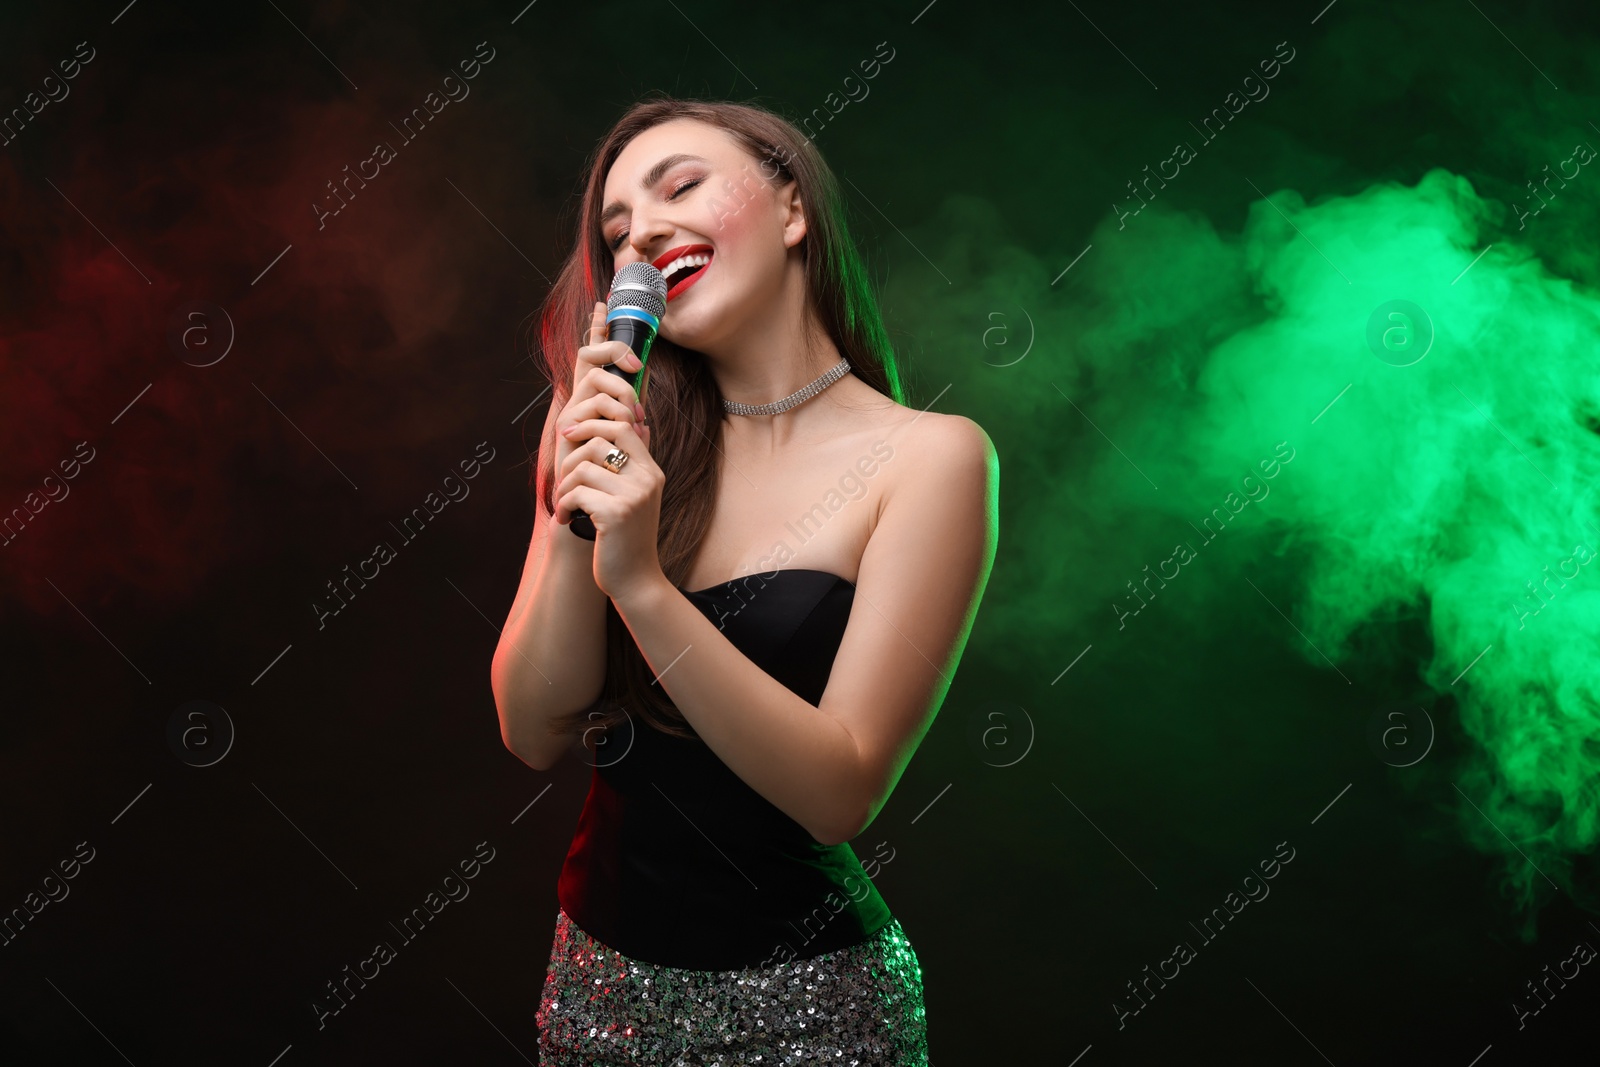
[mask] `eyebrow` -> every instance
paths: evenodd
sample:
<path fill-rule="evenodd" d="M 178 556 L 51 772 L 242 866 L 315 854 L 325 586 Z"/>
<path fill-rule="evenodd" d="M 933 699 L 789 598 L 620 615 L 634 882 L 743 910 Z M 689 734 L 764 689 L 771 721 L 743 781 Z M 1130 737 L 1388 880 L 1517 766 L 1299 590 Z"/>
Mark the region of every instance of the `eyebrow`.
<path fill-rule="evenodd" d="M 646 190 L 654 187 L 671 168 L 681 163 L 690 161 L 704 163 L 710 162 L 702 157 L 685 153 L 675 153 L 665 157 L 655 164 L 645 176 L 639 188 Z M 603 227 L 615 217 L 628 211 L 628 207 L 619 201 L 614 201 L 601 212 L 600 225 Z"/>

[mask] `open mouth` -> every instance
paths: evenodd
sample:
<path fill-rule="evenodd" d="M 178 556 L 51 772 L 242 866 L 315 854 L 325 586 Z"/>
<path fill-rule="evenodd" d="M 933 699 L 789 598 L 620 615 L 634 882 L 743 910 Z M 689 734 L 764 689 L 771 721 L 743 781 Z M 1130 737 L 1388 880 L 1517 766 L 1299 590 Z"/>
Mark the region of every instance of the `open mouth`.
<path fill-rule="evenodd" d="M 697 245 L 673 250 L 656 263 L 668 285 L 667 300 L 672 300 L 697 281 L 715 256 L 708 245 Z"/>

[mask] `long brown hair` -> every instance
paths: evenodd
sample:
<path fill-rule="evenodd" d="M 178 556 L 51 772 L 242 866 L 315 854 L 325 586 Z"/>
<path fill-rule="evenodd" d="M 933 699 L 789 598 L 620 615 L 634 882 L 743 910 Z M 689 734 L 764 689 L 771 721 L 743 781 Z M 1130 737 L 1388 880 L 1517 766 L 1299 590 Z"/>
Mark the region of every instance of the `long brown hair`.
<path fill-rule="evenodd" d="M 807 231 L 800 243 L 810 309 L 855 376 L 898 403 L 904 403 L 903 387 L 879 308 L 846 223 L 845 205 L 835 176 L 811 141 L 780 115 L 754 104 L 656 97 L 632 105 L 591 154 L 579 215 L 577 238 L 540 310 L 538 345 L 533 354 L 553 384 L 551 403 L 559 408 L 570 397 L 577 348 L 585 342 L 593 305 L 607 295 L 615 269 L 599 223 L 606 176 L 620 153 L 640 132 L 673 119 L 693 119 L 727 132 L 762 166 L 762 174 L 780 189 L 795 180 L 806 215 Z M 650 348 L 644 402 L 651 431 L 651 455 L 665 475 L 658 532 L 658 556 L 667 579 L 681 586 L 711 523 L 718 486 L 723 417 L 722 396 L 702 354 L 657 337 Z M 648 725 L 674 736 L 696 738 L 696 733 L 660 686 L 611 601 L 606 601 L 607 672 L 601 697 L 593 704 L 552 723 L 554 733 L 611 729 L 630 719 L 627 709 L 633 709 Z M 554 514 L 554 450 L 543 450 L 531 479 L 547 512 Z"/>

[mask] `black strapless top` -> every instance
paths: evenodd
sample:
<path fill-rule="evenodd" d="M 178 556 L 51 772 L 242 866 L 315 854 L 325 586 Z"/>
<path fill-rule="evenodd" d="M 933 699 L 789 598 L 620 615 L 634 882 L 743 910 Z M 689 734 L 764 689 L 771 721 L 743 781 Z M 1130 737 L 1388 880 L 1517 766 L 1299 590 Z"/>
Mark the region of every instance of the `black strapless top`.
<path fill-rule="evenodd" d="M 701 970 L 731 970 L 811 957 L 864 941 L 890 922 L 892 915 L 849 843 L 822 846 L 800 825 L 736 776 L 702 741 L 676 738 L 637 722 L 611 732 L 596 757 L 597 766 L 558 884 L 559 903 L 570 919 L 593 938 L 629 957 L 662 965 Z M 813 706 L 819 704 L 853 604 L 854 585 L 828 572 L 790 568 L 769 577 L 749 576 L 685 595 L 753 662 Z"/>

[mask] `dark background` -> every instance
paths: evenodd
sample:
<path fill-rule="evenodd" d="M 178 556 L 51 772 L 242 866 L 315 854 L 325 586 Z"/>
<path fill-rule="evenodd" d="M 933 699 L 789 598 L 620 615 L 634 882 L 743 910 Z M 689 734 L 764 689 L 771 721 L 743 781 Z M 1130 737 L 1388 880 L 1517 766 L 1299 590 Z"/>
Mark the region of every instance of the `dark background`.
<path fill-rule="evenodd" d="M 1505 606 L 1594 521 L 1597 180 L 1585 172 L 1522 229 L 1512 206 L 1581 139 L 1596 145 L 1596 21 L 1577 3 L 1171 5 L 897 4 L 180 4 L 115 0 L 0 13 L 0 107 L 10 111 L 85 40 L 95 56 L 0 154 L 0 507 L 8 514 L 86 440 L 95 457 L 0 553 L 4 666 L 0 745 L 0 908 L 9 912 L 84 841 L 95 857 L 0 953 L 0 1058 L 7 1063 L 511 1063 L 537 1061 L 535 1014 L 557 905 L 555 881 L 589 781 L 581 762 L 535 773 L 501 747 L 488 670 L 532 528 L 526 459 L 549 398 L 527 351 L 532 317 L 570 242 L 584 157 L 622 110 L 647 91 L 757 101 L 798 120 L 887 42 L 895 57 L 814 135 L 842 182 L 916 406 L 966 415 L 987 428 L 1002 458 L 1001 549 L 963 665 L 936 724 L 858 852 L 895 849 L 877 881 L 923 963 L 933 1059 L 940 1063 L 1536 1063 L 1584 1040 L 1600 983 L 1588 966 L 1520 1031 L 1511 1003 L 1581 940 L 1600 946 L 1593 894 L 1596 601 L 1580 578 L 1523 629 Z M 1285 439 L 1297 448 L 1272 485 L 1136 619 L 1106 608 Z M 322 1030 L 310 1004 L 483 841 L 495 859 Z M 311 604 L 484 441 L 495 458 L 322 629 Z M 1152 168 L 1283 41 L 1296 56 L 1137 218 L 1126 182 Z M 1390 297 L 1418 300 L 1438 323 L 1438 346 L 1403 379 L 1363 344 L 1368 312 Z M 1295 857 L 1212 945 L 1190 930 L 1282 842 Z M 390 128 L 482 42 L 495 57 L 413 142 Z M 1199 956 L 1120 1030 L 1113 1001 L 1186 938 Z M 398 156 L 321 229 L 310 206 L 381 140 Z M 211 701 L 203 742 L 171 740 L 173 715 L 191 701 Z M 173 345 L 171 329 L 194 300 L 206 303 L 206 344 Z"/>

